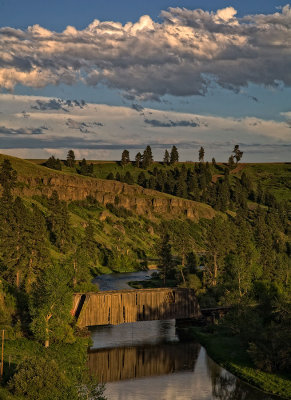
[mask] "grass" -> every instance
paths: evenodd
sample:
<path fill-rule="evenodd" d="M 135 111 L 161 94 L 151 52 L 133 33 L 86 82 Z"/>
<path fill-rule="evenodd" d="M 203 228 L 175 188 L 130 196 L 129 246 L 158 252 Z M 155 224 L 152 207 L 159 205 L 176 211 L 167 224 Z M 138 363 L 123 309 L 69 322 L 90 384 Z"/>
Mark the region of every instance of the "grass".
<path fill-rule="evenodd" d="M 241 379 L 265 392 L 279 396 L 285 399 L 291 399 L 291 383 L 290 376 L 279 374 L 265 372 L 260 370 L 255 367 L 247 352 L 247 350 L 241 340 L 236 336 L 229 336 L 225 331 L 216 329 L 214 333 L 208 333 L 203 330 L 203 328 L 193 327 L 189 329 L 189 334 L 196 339 L 206 348 L 208 353 L 215 361 Z"/>
<path fill-rule="evenodd" d="M 280 201 L 284 200 L 291 201 L 291 163 L 266 163 L 262 164 L 246 164 L 243 170 L 251 177 L 256 184 L 260 182 L 263 188 L 267 189 Z"/>

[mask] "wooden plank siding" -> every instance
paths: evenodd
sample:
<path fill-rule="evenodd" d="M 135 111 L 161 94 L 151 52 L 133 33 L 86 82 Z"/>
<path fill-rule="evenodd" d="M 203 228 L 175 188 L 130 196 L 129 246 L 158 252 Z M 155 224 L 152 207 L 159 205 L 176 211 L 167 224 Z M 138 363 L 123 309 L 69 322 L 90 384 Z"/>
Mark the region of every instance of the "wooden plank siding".
<path fill-rule="evenodd" d="M 74 295 L 72 314 L 76 317 L 78 326 L 81 327 L 103 325 L 116 325 L 126 323 L 141 321 L 196 318 L 200 316 L 199 304 L 196 298 L 194 290 L 190 289 L 173 288 L 164 288 L 160 289 L 143 289 L 133 290 L 107 291 L 95 293 L 78 293 Z"/>
<path fill-rule="evenodd" d="M 175 345 L 169 344 L 163 344 L 148 346 L 134 346 L 106 349 L 101 349 L 94 351 L 88 353 L 88 365 L 90 374 L 96 376 L 101 383 L 138 378 L 149 376 L 155 376 L 168 374 L 179 371 L 192 371 L 194 370 L 200 347 L 197 343 L 175 343 Z"/>

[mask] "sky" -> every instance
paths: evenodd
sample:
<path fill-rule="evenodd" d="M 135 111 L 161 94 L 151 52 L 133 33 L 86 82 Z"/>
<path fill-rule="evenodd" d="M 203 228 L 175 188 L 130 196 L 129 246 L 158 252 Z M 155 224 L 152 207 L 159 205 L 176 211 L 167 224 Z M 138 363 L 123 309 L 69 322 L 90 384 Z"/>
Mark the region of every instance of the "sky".
<path fill-rule="evenodd" d="M 197 160 L 199 147 L 204 145 L 209 161 L 213 156 L 219 161 L 226 161 L 237 143 L 244 152 L 243 160 L 247 162 L 290 161 L 291 133 L 291 8 L 288 3 L 275 0 L 234 0 L 172 1 L 110 0 L 106 1 L 88 0 L 36 1 L 0 0 L 0 152 L 27 158 L 46 158 L 52 154 L 63 159 L 70 147 L 81 157 L 92 159 L 119 159 L 122 149 L 129 148 L 132 158 L 148 144 L 152 146 L 155 158 L 162 159 L 164 151 L 174 145 L 178 147 L 181 160 Z"/>

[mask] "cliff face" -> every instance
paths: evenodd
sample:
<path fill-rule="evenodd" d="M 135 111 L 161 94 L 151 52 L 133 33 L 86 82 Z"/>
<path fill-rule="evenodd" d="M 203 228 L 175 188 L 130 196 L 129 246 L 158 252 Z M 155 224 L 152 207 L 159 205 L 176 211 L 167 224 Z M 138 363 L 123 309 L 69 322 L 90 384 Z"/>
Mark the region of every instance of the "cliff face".
<path fill-rule="evenodd" d="M 96 179 L 73 175 L 52 172 L 48 174 L 37 176 L 31 176 L 23 175 L 20 170 L 18 174 L 18 180 L 23 183 L 21 188 L 16 189 L 16 193 L 28 197 L 35 195 L 42 195 L 50 196 L 55 189 L 61 200 L 69 201 L 86 199 L 87 196 L 91 196 L 103 204 L 111 203 L 115 203 L 118 196 L 118 205 L 130 210 L 138 214 L 150 216 L 156 214 L 161 214 L 170 217 L 185 216 L 196 221 L 200 218 L 214 218 L 215 212 L 211 207 L 204 204 L 160 193 L 156 191 L 142 188 L 136 185 L 129 185 L 116 181 Z"/>

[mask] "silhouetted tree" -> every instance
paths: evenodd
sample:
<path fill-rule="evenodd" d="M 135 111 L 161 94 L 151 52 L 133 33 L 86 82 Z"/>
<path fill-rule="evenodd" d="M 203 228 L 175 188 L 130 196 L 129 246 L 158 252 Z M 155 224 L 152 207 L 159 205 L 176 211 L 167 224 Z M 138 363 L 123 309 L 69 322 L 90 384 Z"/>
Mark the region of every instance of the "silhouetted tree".
<path fill-rule="evenodd" d="M 135 157 L 135 165 L 138 169 L 139 168 L 141 167 L 142 157 L 142 156 L 140 152 L 138 152 Z"/>
<path fill-rule="evenodd" d="M 121 161 L 121 165 L 123 166 L 128 164 L 130 161 L 129 151 L 128 150 L 124 150 L 122 153 Z"/>
<path fill-rule="evenodd" d="M 174 164 L 179 161 L 179 156 L 178 151 L 176 146 L 173 146 L 171 150 L 170 159 L 170 164 Z"/>
<path fill-rule="evenodd" d="M 61 170 L 62 169 L 61 162 L 58 158 L 57 160 L 54 156 L 51 156 L 45 163 L 44 165 L 48 168 L 57 170 Z"/>
<path fill-rule="evenodd" d="M 205 151 L 203 147 L 201 147 L 199 151 L 199 161 L 201 162 L 205 161 L 204 160 Z"/>
<path fill-rule="evenodd" d="M 236 163 L 238 163 L 241 159 L 243 155 L 243 153 L 241 150 L 240 152 L 239 145 L 235 145 L 234 148 L 233 152 L 234 154 L 234 158 L 236 159 Z"/>
<path fill-rule="evenodd" d="M 144 151 L 142 158 L 142 165 L 145 169 L 149 167 L 153 162 L 153 157 L 151 147 L 148 145 Z"/>
<path fill-rule="evenodd" d="M 67 166 L 71 168 L 75 166 L 75 155 L 73 150 L 69 150 L 67 154 L 67 158 L 66 160 Z"/>
<path fill-rule="evenodd" d="M 164 155 L 163 162 L 167 165 L 169 165 L 170 161 L 170 156 L 168 151 L 166 148 Z"/>

